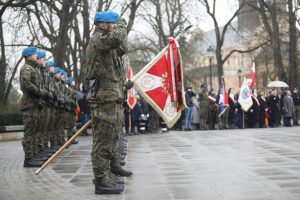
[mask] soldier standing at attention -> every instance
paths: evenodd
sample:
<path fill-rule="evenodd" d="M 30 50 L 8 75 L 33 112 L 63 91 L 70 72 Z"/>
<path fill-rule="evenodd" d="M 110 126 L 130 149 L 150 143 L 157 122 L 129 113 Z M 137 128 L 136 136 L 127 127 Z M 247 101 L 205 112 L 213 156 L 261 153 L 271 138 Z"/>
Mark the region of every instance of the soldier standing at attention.
<path fill-rule="evenodd" d="M 62 145 L 66 142 L 65 139 L 65 127 L 67 114 L 66 103 L 66 92 L 67 88 L 66 87 L 66 83 L 67 73 L 63 70 L 60 71 L 61 77 L 59 82 L 60 98 L 60 115 L 60 120 L 58 125 L 59 129 L 59 134 L 60 142 Z"/>
<path fill-rule="evenodd" d="M 24 167 L 40 167 L 43 163 L 42 161 L 34 157 L 34 141 L 36 137 L 37 116 L 38 112 L 38 105 L 39 99 L 42 94 L 39 88 L 40 81 L 39 78 L 39 74 L 36 63 L 37 57 L 37 48 L 32 46 L 24 49 L 22 55 L 25 59 L 25 63 L 22 67 L 20 73 L 20 87 L 23 93 L 20 104 L 20 108 L 23 113 L 24 132 L 24 136 L 22 141 L 23 149 L 25 154 Z"/>
<path fill-rule="evenodd" d="M 38 116 L 37 131 L 38 139 L 37 150 L 36 154 L 40 157 L 49 157 L 53 154 L 48 151 L 44 150 L 48 148 L 48 136 L 47 129 L 49 116 L 48 113 L 48 109 L 46 103 L 51 96 L 50 97 L 50 93 L 46 88 L 46 72 L 45 67 L 46 55 L 45 51 L 41 50 L 40 50 L 38 51 L 37 52 L 37 63 L 39 68 L 40 86 L 39 86 L 41 91 L 42 90 L 45 95 L 46 96 L 41 96 L 39 100 L 39 107 Z"/>
<path fill-rule="evenodd" d="M 46 105 L 47 105 L 48 111 L 48 116 L 47 133 L 49 138 L 48 138 L 50 142 L 50 149 L 51 153 L 53 153 L 58 149 L 55 132 L 54 131 L 54 126 L 56 126 L 54 123 L 55 119 L 55 115 L 57 104 L 57 95 L 54 87 L 54 74 L 55 62 L 51 61 L 46 61 L 47 74 L 46 83 L 46 87 L 51 94 L 52 98 L 50 98 Z"/>
<path fill-rule="evenodd" d="M 199 111 L 200 125 L 200 130 L 207 130 L 208 128 L 206 122 L 208 114 L 208 110 L 209 102 L 208 98 L 207 89 L 205 84 L 201 84 L 200 87 L 199 100 L 200 107 Z"/>
<path fill-rule="evenodd" d="M 66 82 L 68 86 L 67 91 L 67 96 L 66 94 L 67 100 L 67 109 L 66 122 L 66 126 L 68 141 L 73 135 L 72 131 L 75 125 L 75 112 L 77 105 L 76 100 L 76 96 L 75 81 L 73 77 L 69 77 Z M 71 143 L 73 144 L 77 144 L 79 142 L 75 140 Z"/>
<path fill-rule="evenodd" d="M 109 176 L 110 170 L 110 161 L 115 151 L 120 138 L 120 128 L 123 120 L 122 107 L 124 96 L 123 92 L 124 88 L 129 89 L 134 85 L 129 81 L 124 84 L 125 70 L 121 64 L 120 55 L 117 51 L 120 47 L 124 46 L 124 42 L 127 38 L 126 23 L 124 19 L 120 19 L 117 13 L 109 11 L 102 11 L 95 14 L 95 21 L 96 29 L 92 37 L 89 42 L 86 53 L 86 64 L 85 79 L 92 82 L 92 86 L 87 97 L 91 110 L 93 138 L 92 154 L 91 152 L 94 176 L 95 194 L 119 194 L 124 190 L 124 186 L 118 183 L 118 179 Z M 126 171 L 119 166 L 116 166 L 114 172 Z M 126 53 L 127 47 L 125 48 L 123 53 Z"/>
<path fill-rule="evenodd" d="M 58 67 L 57 66 L 54 70 L 54 81 L 55 79 L 54 85 L 54 89 L 57 96 L 56 105 L 57 103 L 56 109 L 54 123 L 54 130 L 56 142 L 57 146 L 55 147 L 59 148 L 63 145 L 61 139 L 60 128 L 59 124 L 62 119 L 61 117 L 62 115 L 62 108 L 61 108 L 63 105 L 62 95 L 60 87 L 61 81 L 61 72 L 60 74 L 61 69 Z"/>

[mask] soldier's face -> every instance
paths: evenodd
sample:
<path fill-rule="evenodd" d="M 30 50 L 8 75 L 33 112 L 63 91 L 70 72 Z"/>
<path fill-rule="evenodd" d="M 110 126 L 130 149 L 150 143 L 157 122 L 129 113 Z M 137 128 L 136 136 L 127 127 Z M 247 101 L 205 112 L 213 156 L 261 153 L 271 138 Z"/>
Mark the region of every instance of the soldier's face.
<path fill-rule="evenodd" d="M 42 66 L 45 67 L 45 63 L 46 59 L 44 58 L 40 58 L 38 59 L 37 57 L 37 63 Z"/>
<path fill-rule="evenodd" d="M 75 87 L 75 81 L 72 81 L 71 86 L 74 87 Z"/>
<path fill-rule="evenodd" d="M 117 26 L 113 23 L 107 23 L 107 30 L 110 32 L 114 32 L 116 27 Z"/>
<path fill-rule="evenodd" d="M 54 71 L 54 67 L 49 67 L 48 70 L 49 68 L 49 72 L 53 73 Z"/>
<path fill-rule="evenodd" d="M 37 54 L 33 54 L 29 56 L 28 55 L 27 59 L 33 61 L 37 61 Z"/>

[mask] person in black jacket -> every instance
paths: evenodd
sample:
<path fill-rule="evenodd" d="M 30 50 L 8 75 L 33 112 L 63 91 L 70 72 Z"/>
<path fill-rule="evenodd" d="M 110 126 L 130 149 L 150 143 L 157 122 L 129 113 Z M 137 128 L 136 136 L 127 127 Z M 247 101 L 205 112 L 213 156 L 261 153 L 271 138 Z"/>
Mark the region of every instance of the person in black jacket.
<path fill-rule="evenodd" d="M 228 91 L 228 98 L 229 106 L 228 110 L 229 108 L 228 115 L 228 122 L 229 128 L 233 128 L 235 127 L 236 115 L 236 107 L 234 90 L 231 87 Z"/>
<path fill-rule="evenodd" d="M 278 127 L 279 110 L 279 98 L 277 94 L 277 91 L 273 90 L 270 95 L 269 95 L 267 99 L 267 103 L 269 110 L 270 117 L 269 124 L 270 127 Z"/>
<path fill-rule="evenodd" d="M 259 104 L 260 106 L 258 99 L 253 95 L 251 96 L 253 104 L 252 105 L 250 109 L 248 110 L 247 115 L 248 118 L 247 123 L 247 127 L 250 128 L 257 128 L 258 126 L 259 109 Z"/>
<path fill-rule="evenodd" d="M 259 108 L 259 119 L 258 117 L 259 127 L 261 128 L 265 128 L 267 127 L 266 123 L 266 119 L 268 114 L 267 115 L 268 109 L 268 107 L 267 102 L 265 98 L 264 92 L 260 92 L 258 97 L 259 105 L 260 103 Z"/>

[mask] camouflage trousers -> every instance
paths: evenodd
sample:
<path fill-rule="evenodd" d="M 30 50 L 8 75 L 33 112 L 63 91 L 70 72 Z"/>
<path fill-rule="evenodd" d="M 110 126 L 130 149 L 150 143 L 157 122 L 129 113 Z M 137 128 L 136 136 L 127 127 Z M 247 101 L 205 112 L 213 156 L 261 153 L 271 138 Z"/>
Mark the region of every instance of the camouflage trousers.
<path fill-rule="evenodd" d="M 95 183 L 103 182 L 107 178 L 110 171 L 110 166 L 116 164 L 117 160 L 117 150 L 119 142 L 120 136 L 120 132 L 122 125 L 123 118 L 123 114 L 122 105 L 115 103 L 105 103 L 101 104 L 91 105 L 92 128 L 93 132 L 93 137 L 92 154 L 91 152 L 93 170 L 95 179 L 94 180 Z"/>
<path fill-rule="evenodd" d="M 22 142 L 23 148 L 25 155 L 25 159 L 28 159 L 33 157 L 36 150 L 34 149 L 38 146 L 34 146 L 37 136 L 36 128 L 37 124 L 37 120 L 38 108 L 34 109 L 31 109 L 23 111 L 23 115 L 24 131 L 24 136 Z"/>
<path fill-rule="evenodd" d="M 54 134 L 56 139 L 56 143 L 59 145 L 63 144 L 62 135 L 64 134 L 62 134 L 64 130 L 64 119 L 65 121 L 64 114 L 64 110 L 59 108 L 58 108 L 55 113 L 57 114 L 55 114 L 54 127 L 53 125 L 54 129 Z"/>
<path fill-rule="evenodd" d="M 294 111 L 293 120 L 294 124 L 298 124 L 300 117 L 300 106 L 296 106 L 294 107 Z"/>
<path fill-rule="evenodd" d="M 73 135 L 72 131 L 75 125 L 75 116 L 74 112 L 70 111 L 69 110 L 66 114 L 66 120 L 65 127 L 67 131 L 67 137 L 72 137 Z"/>
<path fill-rule="evenodd" d="M 49 119 L 49 109 L 45 104 L 42 109 L 39 109 L 38 114 L 37 132 L 38 137 L 37 140 L 37 146 L 35 154 L 39 153 L 39 152 L 43 151 L 44 148 L 48 147 L 48 135 L 47 130 Z"/>
<path fill-rule="evenodd" d="M 200 107 L 199 115 L 200 123 L 200 129 L 202 130 L 206 130 L 208 129 L 206 121 L 207 121 L 208 110 L 206 108 L 202 108 Z"/>
<path fill-rule="evenodd" d="M 56 112 L 56 108 L 54 106 L 50 106 L 49 109 L 49 120 L 47 130 L 49 134 L 48 137 L 49 135 L 50 146 L 52 147 L 56 145 L 57 145 L 56 133 L 55 129 L 56 123 L 55 125 Z"/>

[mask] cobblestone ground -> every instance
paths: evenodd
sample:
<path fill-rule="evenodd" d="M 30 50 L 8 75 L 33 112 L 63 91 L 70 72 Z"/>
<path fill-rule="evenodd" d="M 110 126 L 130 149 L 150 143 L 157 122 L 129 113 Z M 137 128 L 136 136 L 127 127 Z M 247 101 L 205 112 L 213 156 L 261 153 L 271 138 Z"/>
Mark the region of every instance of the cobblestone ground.
<path fill-rule="evenodd" d="M 74 145 L 65 151 L 38 176 L 34 175 L 35 169 L 23 168 L 23 153 L 20 141 L 6 142 L 0 143 L 0 200 L 49 200 L 80 199 L 91 200 L 95 199 L 130 200 L 165 200 L 172 199 L 185 200 L 190 199 L 203 200 L 300 200 L 300 127 L 293 128 L 257 129 L 214 131 L 173 132 L 165 134 L 149 135 L 142 135 L 127 137 L 129 146 L 127 160 L 127 168 L 133 171 L 134 175 L 126 180 L 126 188 L 122 195 L 114 195 L 98 196 L 94 195 L 94 188 L 91 181 L 92 177 L 92 172 L 90 156 L 91 144 L 91 137 L 79 137 L 79 145 Z"/>

